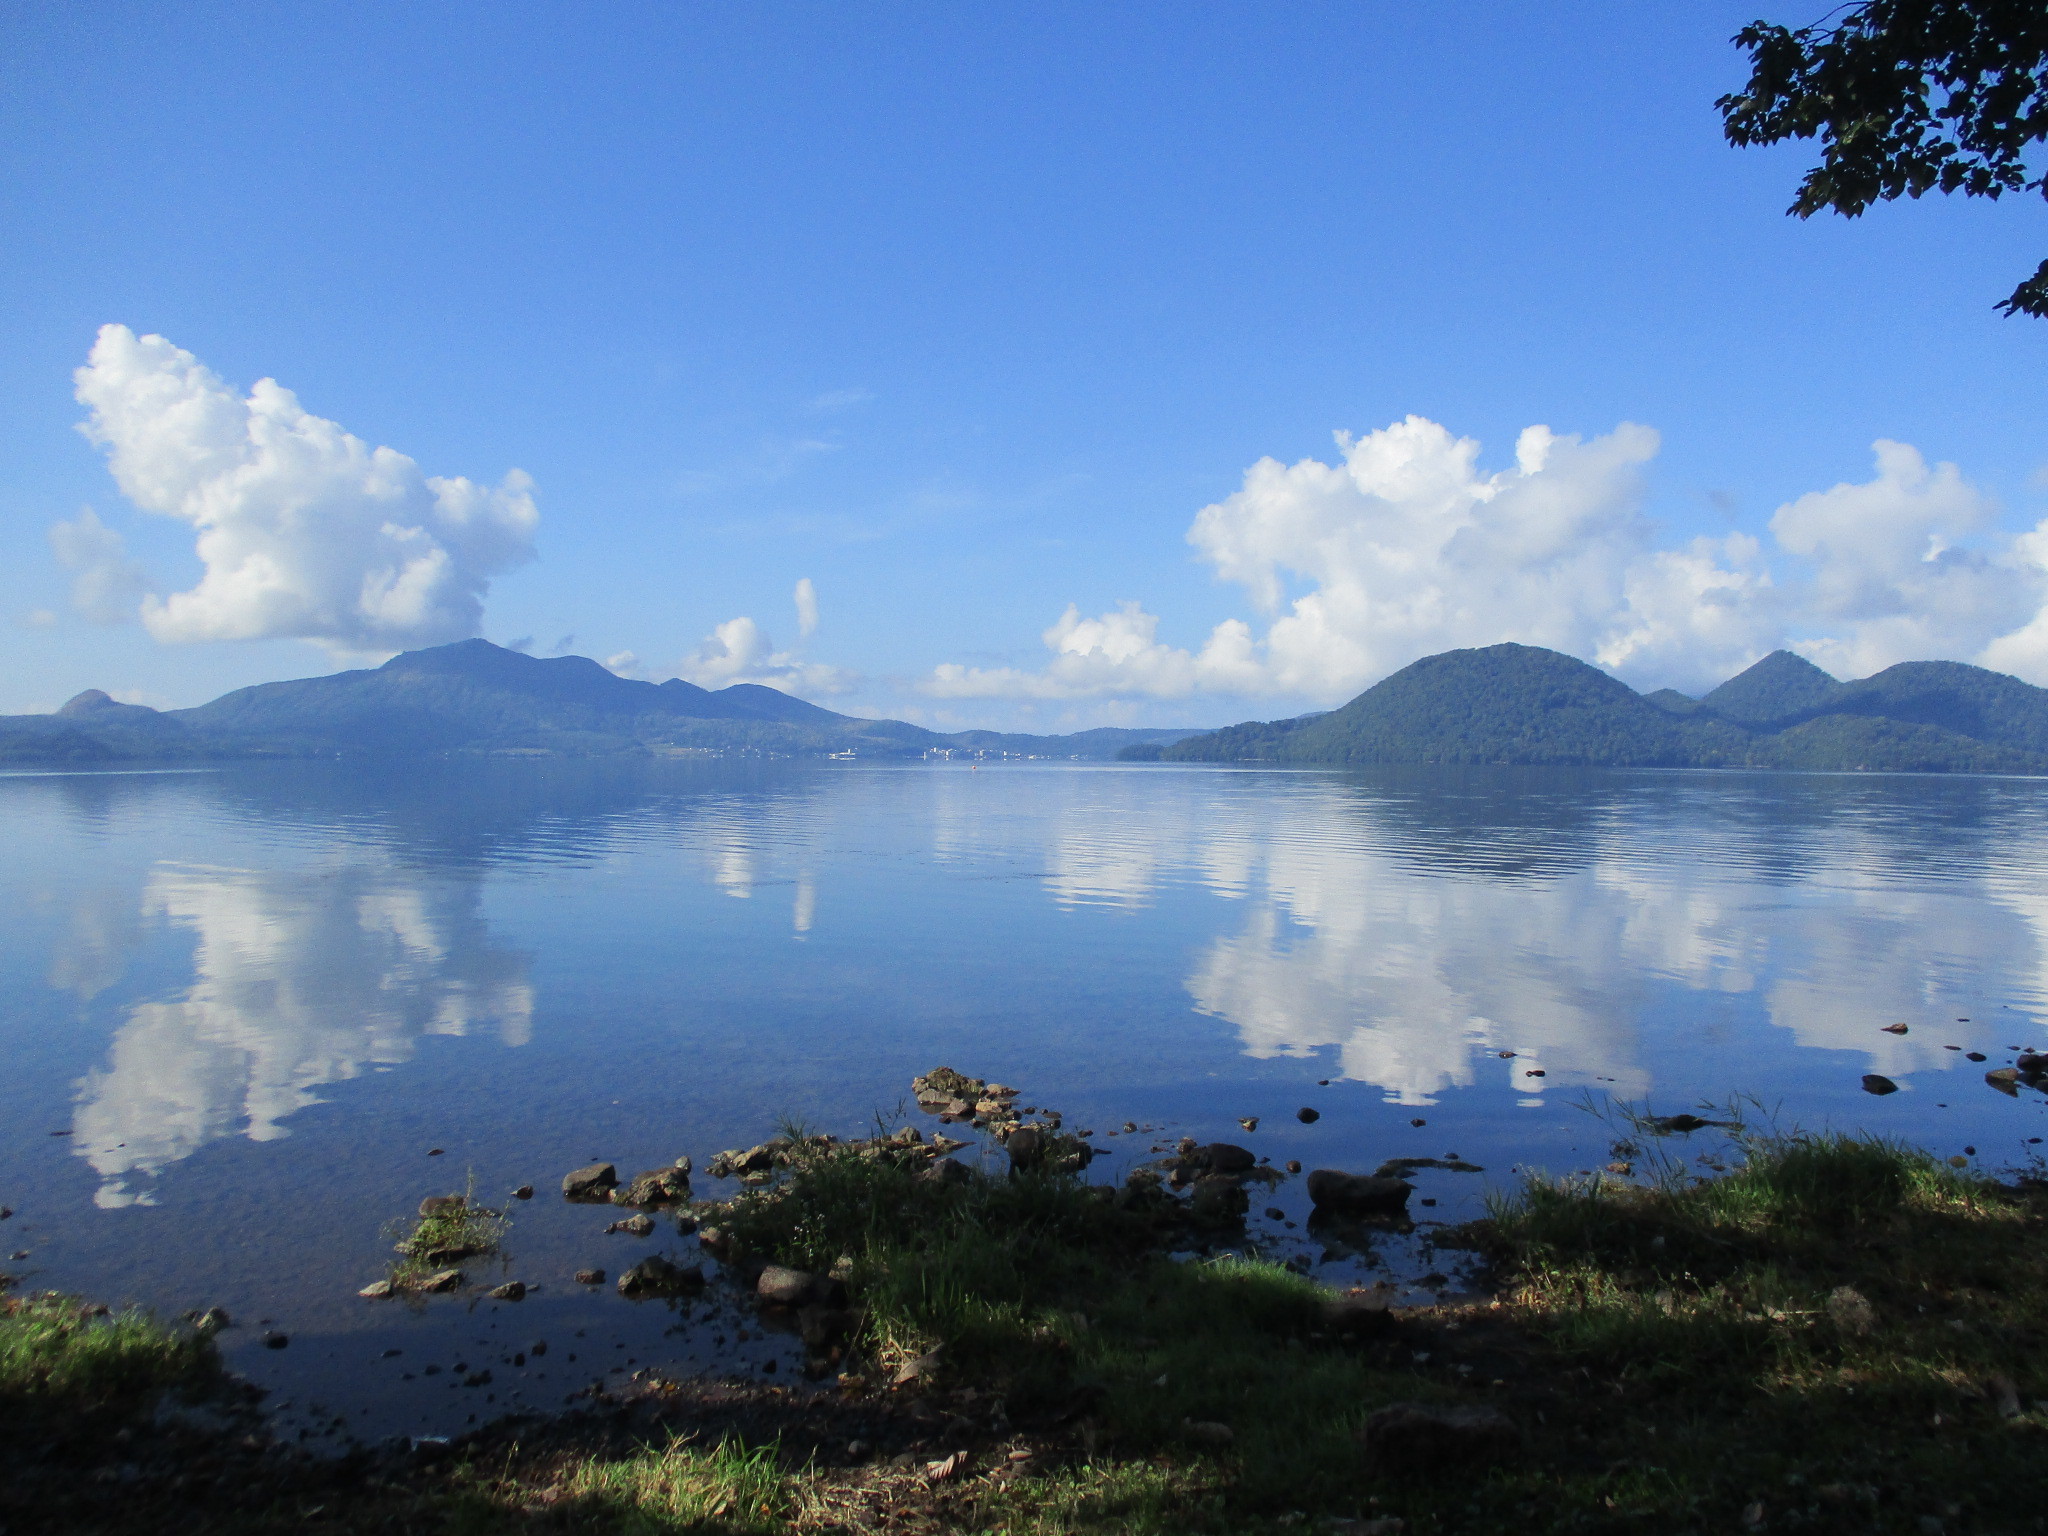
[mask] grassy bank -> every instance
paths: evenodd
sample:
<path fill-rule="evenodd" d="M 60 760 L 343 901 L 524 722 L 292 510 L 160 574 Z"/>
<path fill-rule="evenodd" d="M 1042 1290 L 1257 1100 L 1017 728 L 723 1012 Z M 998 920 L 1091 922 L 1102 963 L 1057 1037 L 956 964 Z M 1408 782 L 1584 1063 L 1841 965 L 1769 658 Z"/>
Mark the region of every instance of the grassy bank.
<path fill-rule="evenodd" d="M 439 1461 L 361 1458 L 343 1477 L 240 1497 L 150 1483 L 57 1527 L 10 1520 L 12 1529 L 570 1532 L 941 1531 L 1157 1533 L 1332 1529 L 1371 1532 L 2025 1532 L 2044 1528 L 2034 1472 L 2048 1446 L 2044 1192 L 2030 1183 L 1999 1184 L 1894 1144 L 1839 1137 L 1738 1138 L 1738 1159 L 1723 1177 L 1530 1181 L 1457 1236 L 1489 1266 L 1496 1299 L 1388 1313 L 1363 1296 L 1346 1302 L 1283 1267 L 1238 1257 L 1186 1258 L 1208 1239 L 1244 1249 L 1243 1229 L 1147 1180 L 1112 1192 L 1075 1171 L 936 1177 L 931 1156 L 897 1144 L 785 1139 L 774 1166 L 731 1201 L 696 1208 L 727 1276 L 778 1264 L 812 1278 L 788 1315 L 811 1347 L 820 1391 L 650 1383 L 644 1396 L 565 1421 L 486 1432 Z M 207 1370 L 205 1340 L 40 1302 L 16 1304 L 0 1352 L 0 1412 L 22 1425 L 59 1400 L 87 1415 L 125 1412 Z M 1375 1414 L 1396 1402 L 1421 1405 L 1404 1439 Z"/>

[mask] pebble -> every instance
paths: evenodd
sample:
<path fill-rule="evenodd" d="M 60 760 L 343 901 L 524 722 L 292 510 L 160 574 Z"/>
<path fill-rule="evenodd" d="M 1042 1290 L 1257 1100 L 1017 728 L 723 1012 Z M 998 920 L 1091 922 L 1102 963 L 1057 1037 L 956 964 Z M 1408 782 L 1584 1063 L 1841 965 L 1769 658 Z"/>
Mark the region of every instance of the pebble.
<path fill-rule="evenodd" d="M 1320 1119 L 1320 1112 L 1313 1108 L 1305 1106 L 1296 1111 L 1296 1117 L 1300 1122 L 1306 1124 L 1313 1123 Z"/>

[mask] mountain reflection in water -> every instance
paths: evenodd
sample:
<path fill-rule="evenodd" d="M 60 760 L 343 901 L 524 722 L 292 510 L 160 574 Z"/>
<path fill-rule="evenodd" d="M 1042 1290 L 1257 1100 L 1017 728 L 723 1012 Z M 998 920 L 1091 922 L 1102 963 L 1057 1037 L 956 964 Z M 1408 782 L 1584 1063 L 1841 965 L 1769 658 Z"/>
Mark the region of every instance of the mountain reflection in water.
<path fill-rule="evenodd" d="M 1132 1053 L 1200 1046 L 1220 1020 L 1243 1062 L 1317 1058 L 1315 1074 L 1376 1086 L 1391 1103 L 1420 1106 L 1489 1081 L 1530 1107 L 1582 1086 L 1639 1098 L 1661 1088 L 1659 1020 L 1681 996 L 1731 1000 L 1797 1047 L 1845 1053 L 1895 1079 L 1958 1066 L 1952 1031 L 1883 1035 L 1875 1026 L 1986 987 L 2033 1009 L 2048 982 L 2048 784 L 2025 780 L 1448 770 L 1353 775 L 1164 768 L 850 769 L 812 765 L 479 764 L 381 773 L 309 764 L 155 779 L 115 775 L 4 781 L 15 806 L 57 797 L 83 847 L 131 843 L 159 856 L 70 888 L 42 974 L 82 1009 L 105 1007 L 153 934 L 190 945 L 186 978 L 119 1002 L 102 1058 L 77 1085 L 72 1147 L 98 1174 L 101 1207 L 151 1203 L 154 1176 L 219 1138 L 273 1139 L 329 1085 L 411 1062 L 423 1037 L 486 1034 L 518 1047 L 543 1023 L 532 955 L 589 945 L 602 930 L 628 962 L 607 973 L 612 992 L 659 991 L 647 969 L 681 945 L 697 956 L 687 985 L 767 996 L 808 964 L 840 966 L 815 989 L 818 1022 L 794 1022 L 796 1050 L 851 1007 L 888 1016 L 902 995 L 939 1020 L 966 1009 L 1060 1015 L 1110 984 L 1180 988 L 1180 1012 L 1137 1041 L 1089 1018 L 1040 1048 Z M 508 879 L 593 905 L 574 934 L 547 923 L 494 939 L 485 897 Z"/>

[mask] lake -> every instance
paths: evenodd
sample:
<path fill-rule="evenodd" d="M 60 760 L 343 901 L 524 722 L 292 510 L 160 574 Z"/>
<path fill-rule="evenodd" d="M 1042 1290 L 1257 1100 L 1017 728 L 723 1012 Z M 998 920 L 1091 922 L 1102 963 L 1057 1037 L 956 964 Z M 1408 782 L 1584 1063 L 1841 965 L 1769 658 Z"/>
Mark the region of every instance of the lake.
<path fill-rule="evenodd" d="M 1600 1169 L 1620 1131 L 1612 1099 L 1666 1113 L 1735 1101 L 1784 1127 L 1867 1129 L 2004 1169 L 2036 1156 L 2044 1098 L 1995 1092 L 1982 1074 L 2048 1042 L 2048 780 L 1485 769 L 1333 773 L 1156 765 L 487 762 L 379 768 L 273 763 L 194 772 L 0 775 L 3 1015 L 0 1019 L 0 1266 L 23 1284 L 159 1309 L 227 1308 L 227 1356 L 307 1436 L 453 1433 L 510 1410 L 551 1408 L 599 1374 L 645 1367 L 791 1373 L 801 1351 L 724 1304 L 637 1304 L 571 1280 L 586 1265 L 617 1273 L 650 1251 L 693 1261 L 695 1239 L 605 1235 L 606 1210 L 561 1201 L 561 1174 L 600 1157 L 628 1174 L 691 1155 L 700 1197 L 730 1190 L 700 1173 L 713 1152 L 763 1141 L 784 1118 L 851 1135 L 908 1110 L 910 1077 L 940 1063 L 1011 1084 L 1093 1134 L 1106 1181 L 1183 1134 L 1360 1172 L 1389 1157 L 1459 1155 L 1488 1171 L 1418 1173 L 1418 1232 L 1357 1253 L 1309 1240 L 1299 1179 L 1279 1186 L 1253 1232 L 1333 1279 L 1422 1280 L 1432 1223 L 1462 1220 L 1520 1169 Z M 470 1188 L 494 1205 L 521 1183 L 503 1261 L 467 1267 L 539 1287 L 526 1301 L 361 1302 L 422 1195 Z M 1714 1158 L 1719 1140 L 1670 1138 L 1672 1156 Z"/>

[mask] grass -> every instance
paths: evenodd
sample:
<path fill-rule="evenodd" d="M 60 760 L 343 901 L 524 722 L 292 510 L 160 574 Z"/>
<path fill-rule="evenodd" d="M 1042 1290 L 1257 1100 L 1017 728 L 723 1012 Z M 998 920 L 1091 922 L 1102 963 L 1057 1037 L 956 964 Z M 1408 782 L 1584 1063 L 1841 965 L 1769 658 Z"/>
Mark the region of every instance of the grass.
<path fill-rule="evenodd" d="M 139 1311 L 112 1312 L 48 1293 L 0 1299 L 0 1427 L 17 1432 L 28 1426 L 48 1427 L 66 1421 L 81 1423 L 143 1411 L 165 1390 L 208 1382 L 217 1368 L 211 1341 L 195 1331 L 167 1328 Z"/>
<path fill-rule="evenodd" d="M 431 1213 L 393 1222 L 386 1234 L 397 1239 L 393 1247 L 398 1256 L 388 1275 L 394 1286 L 404 1290 L 437 1271 L 459 1266 L 465 1260 L 498 1254 L 511 1221 L 502 1212 L 476 1204 L 473 1174 L 461 1196 L 447 1197 L 452 1203 L 438 1205 Z"/>
<path fill-rule="evenodd" d="M 1170 1258 L 1198 1236 L 1166 1195 L 1118 1196 L 1073 1174 L 1039 1172 L 945 1184 L 917 1177 L 924 1159 L 884 1140 L 849 1147 L 791 1133 L 783 1167 L 701 1217 L 720 1229 L 733 1267 L 760 1260 L 849 1277 L 854 1313 L 844 1382 L 819 1411 L 892 1414 L 912 1437 L 906 1457 L 844 1457 L 829 1434 L 800 1446 L 769 1430 L 643 1429 L 627 1440 L 483 1439 L 447 1466 L 398 1469 L 355 1493 L 325 1494 L 316 1517 L 278 1505 L 135 1529 L 593 1533 L 955 1531 L 1061 1536 L 1314 1530 L 1322 1520 L 1402 1521 L 1407 1536 L 1514 1531 L 2019 1533 L 2048 1528 L 2035 1490 L 2048 1436 L 2048 1196 L 2034 1183 L 2001 1184 L 1890 1141 L 1738 1132 L 1721 1175 L 1702 1180 L 1674 1160 L 1640 1155 L 1647 1178 L 1530 1179 L 1458 1235 L 1491 1269 L 1496 1299 L 1405 1314 L 1381 1339 L 1337 1337 L 1313 1281 L 1255 1257 Z M 1442 1469 L 1367 1464 L 1357 1432 L 1379 1406 L 1416 1401 L 1495 1405 L 1521 1426 L 1521 1453 Z M 82 1325 L 53 1310 L 44 1375 L 89 1398 L 173 1378 L 121 1372 L 174 1359 L 138 1319 Z M 937 1350 L 937 1372 L 891 1389 L 895 1366 Z M 926 1462 L 970 1449 L 969 1464 L 935 1481 Z M 123 1367 L 120 1336 L 141 1352 Z"/>

